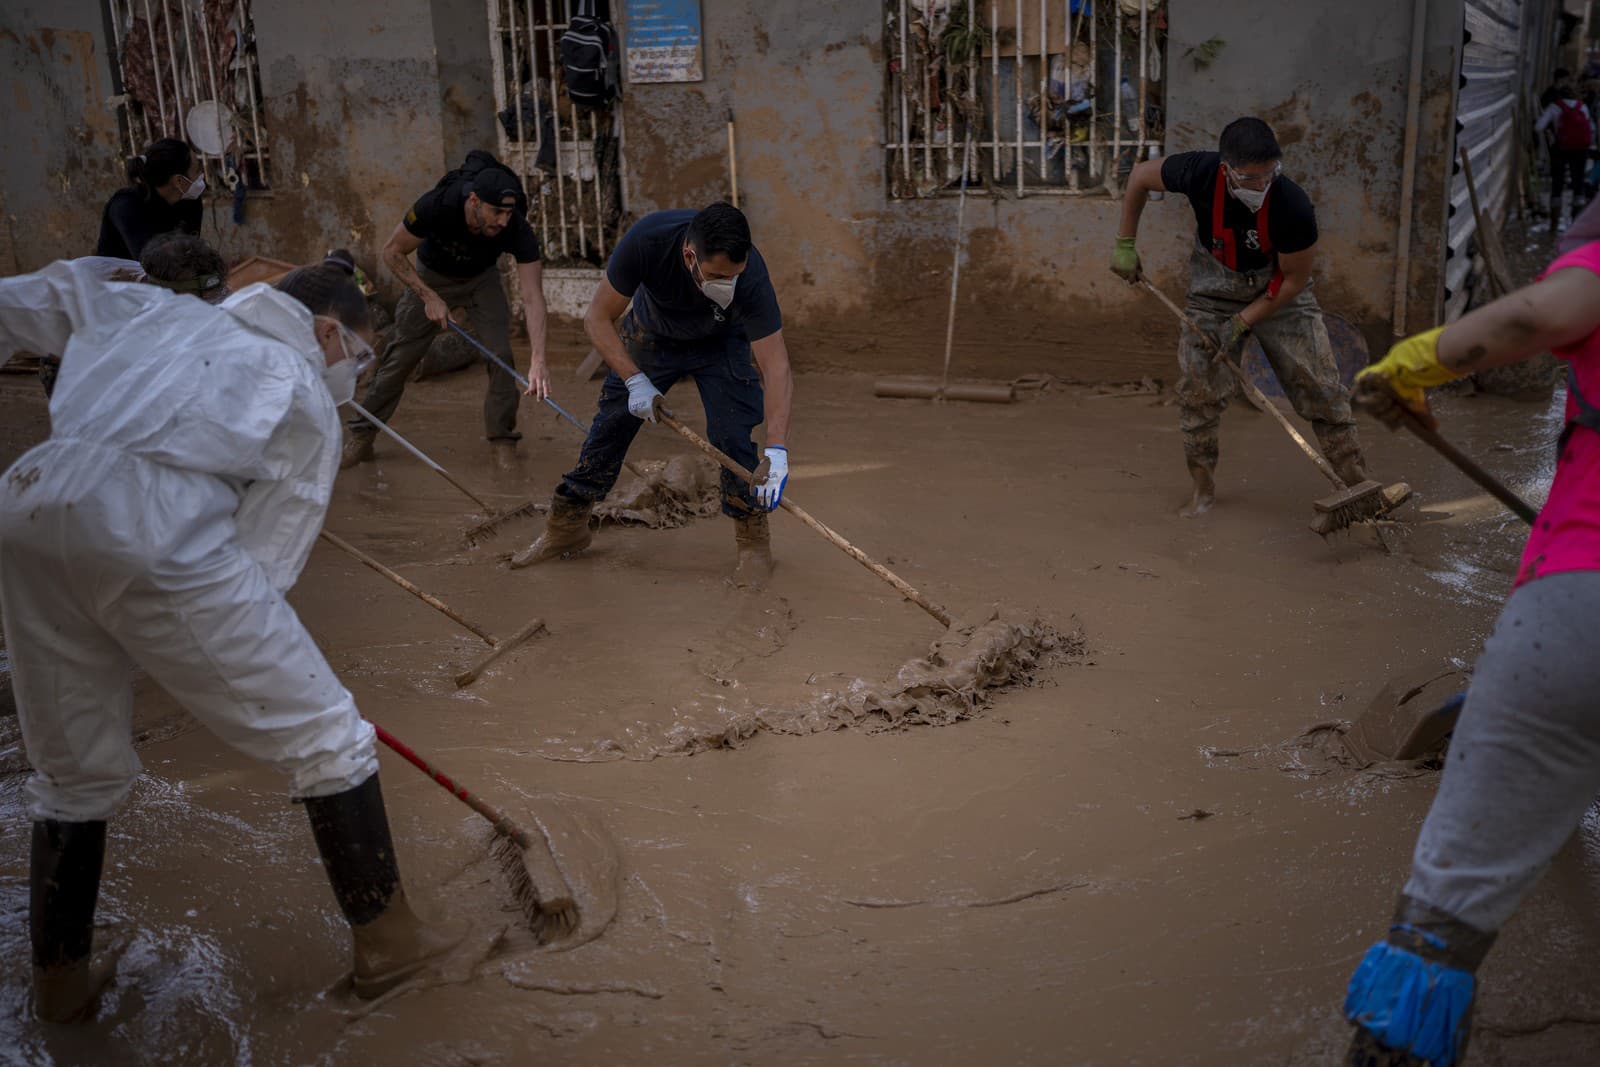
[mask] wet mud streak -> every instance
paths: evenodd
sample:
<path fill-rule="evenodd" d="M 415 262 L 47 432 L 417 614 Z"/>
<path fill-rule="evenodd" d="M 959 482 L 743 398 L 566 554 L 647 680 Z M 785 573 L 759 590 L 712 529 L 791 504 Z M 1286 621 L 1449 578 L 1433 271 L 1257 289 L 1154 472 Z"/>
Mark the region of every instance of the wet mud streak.
<path fill-rule="evenodd" d="M 724 592 L 724 601 L 719 615 L 728 621 L 718 630 L 710 648 L 696 661 L 697 670 L 706 678 L 725 688 L 737 688 L 740 684 L 733 672 L 746 660 L 772 657 L 787 645 L 787 636 L 797 628 L 788 600 L 750 589 L 730 586 Z"/>
<path fill-rule="evenodd" d="M 955 622 L 931 647 L 928 654 L 905 663 L 893 677 L 875 686 L 858 677 L 797 707 L 719 707 L 715 715 L 689 716 L 649 738 L 601 739 L 561 753 L 541 752 L 542 757 L 559 761 L 584 762 L 691 755 L 710 750 L 737 748 L 761 733 L 800 736 L 851 728 L 872 732 L 896 731 L 919 726 L 949 726 L 981 714 L 996 695 L 1013 688 L 1038 685 L 1047 671 L 1087 652 L 1082 630 L 1065 633 L 1039 618 L 1009 620 L 996 612 L 980 623 Z"/>
<path fill-rule="evenodd" d="M 637 460 L 633 464 L 647 475 L 648 480 L 642 480 L 627 472 L 605 500 L 595 506 L 594 516 L 599 525 L 641 526 L 656 529 L 678 528 L 700 518 L 716 515 L 722 507 L 717 469 L 702 457 L 678 456 L 666 461 Z"/>

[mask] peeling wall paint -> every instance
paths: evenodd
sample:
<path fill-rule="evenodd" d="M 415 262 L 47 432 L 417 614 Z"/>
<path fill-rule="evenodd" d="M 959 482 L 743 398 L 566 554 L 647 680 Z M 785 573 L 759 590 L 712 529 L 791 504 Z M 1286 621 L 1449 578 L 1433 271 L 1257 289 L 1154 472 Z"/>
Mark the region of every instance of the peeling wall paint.
<path fill-rule="evenodd" d="M 740 197 L 777 282 L 791 331 L 814 344 L 797 346 L 801 362 L 870 363 L 874 369 L 931 369 L 941 359 L 957 207 L 955 200 L 889 201 L 883 176 L 882 7 L 848 0 L 704 0 L 707 80 L 699 84 L 628 86 L 627 157 L 632 211 L 699 205 L 728 193 L 725 109 L 737 112 Z M 1339 5 L 1261 5 L 1250 0 L 1174 1 L 1168 63 L 1169 151 L 1210 149 L 1227 120 L 1253 112 L 1274 123 L 1285 146 L 1285 168 L 1313 194 L 1323 227 L 1318 292 L 1326 305 L 1363 325 L 1375 344 L 1388 336 L 1410 35 L 1409 5 L 1386 0 L 1351 0 Z M 1034 370 L 1084 377 L 1171 373 L 1172 325 L 1161 312 L 1106 269 L 1121 205 L 1105 198 L 1011 197 L 969 199 L 955 362 L 958 372 L 993 377 Z M 1460 3 L 1435 2 L 1429 27 L 1411 281 L 1413 324 L 1431 321 L 1441 262 L 1453 86 L 1461 36 Z M 1147 271 L 1172 293 L 1182 289 L 1193 216 L 1179 197 L 1148 208 L 1140 236 Z M 1229 43 L 1205 71 L 1182 57 L 1187 48 L 1216 36 Z"/>

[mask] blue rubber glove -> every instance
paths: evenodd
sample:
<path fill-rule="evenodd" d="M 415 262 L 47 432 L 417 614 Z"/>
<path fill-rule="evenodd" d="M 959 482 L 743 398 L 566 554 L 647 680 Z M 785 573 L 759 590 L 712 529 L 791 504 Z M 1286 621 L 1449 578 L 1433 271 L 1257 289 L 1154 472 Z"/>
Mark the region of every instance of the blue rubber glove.
<path fill-rule="evenodd" d="M 628 378 L 625 383 L 628 390 L 628 411 L 638 418 L 653 423 L 657 421 L 654 409 L 654 399 L 662 395 L 644 372 L 638 372 Z"/>
<path fill-rule="evenodd" d="M 787 451 L 784 446 L 769 446 L 764 450 L 764 454 L 769 463 L 768 475 L 765 483 L 755 487 L 754 494 L 757 502 L 767 511 L 772 511 L 779 506 L 789 473 Z"/>

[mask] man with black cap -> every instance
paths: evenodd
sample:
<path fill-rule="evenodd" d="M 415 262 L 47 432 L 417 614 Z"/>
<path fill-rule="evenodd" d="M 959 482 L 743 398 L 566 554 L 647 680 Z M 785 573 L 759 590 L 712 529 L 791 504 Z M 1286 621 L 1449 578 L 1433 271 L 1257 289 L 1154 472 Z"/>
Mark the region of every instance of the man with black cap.
<path fill-rule="evenodd" d="M 459 324 L 508 364 L 515 366 L 510 345 L 510 312 L 497 269 L 498 258 L 507 252 L 515 257 L 531 349 L 528 377 L 541 398 L 549 394 L 549 377 L 546 361 L 546 314 L 539 240 L 526 219 L 526 200 L 520 180 L 486 151 L 474 150 L 461 168 L 450 172 L 416 202 L 383 247 L 383 261 L 407 289 L 397 304 L 393 331 L 361 406 L 386 422 L 398 407 L 405 383 L 455 309 L 464 310 L 467 321 Z M 510 375 L 485 361 L 489 379 L 484 405 L 485 430 L 501 470 L 514 468 L 519 387 Z M 363 419 L 353 419 L 341 462 L 342 469 L 373 459 L 376 429 Z M 418 266 L 409 260 L 416 251 Z"/>

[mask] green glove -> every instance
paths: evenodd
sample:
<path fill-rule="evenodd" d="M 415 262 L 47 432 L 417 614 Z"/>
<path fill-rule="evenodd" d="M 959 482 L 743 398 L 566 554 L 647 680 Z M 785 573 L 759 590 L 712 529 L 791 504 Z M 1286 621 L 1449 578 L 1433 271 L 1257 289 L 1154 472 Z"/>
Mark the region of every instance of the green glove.
<path fill-rule="evenodd" d="M 1112 271 L 1130 283 L 1138 281 L 1141 276 L 1141 263 L 1136 247 L 1136 239 L 1132 237 L 1120 237 L 1116 238 L 1111 265 Z"/>
<path fill-rule="evenodd" d="M 1227 329 L 1219 339 L 1220 351 L 1217 358 L 1228 358 L 1237 359 L 1241 356 L 1252 329 L 1241 316 L 1236 314 L 1230 318 Z"/>

